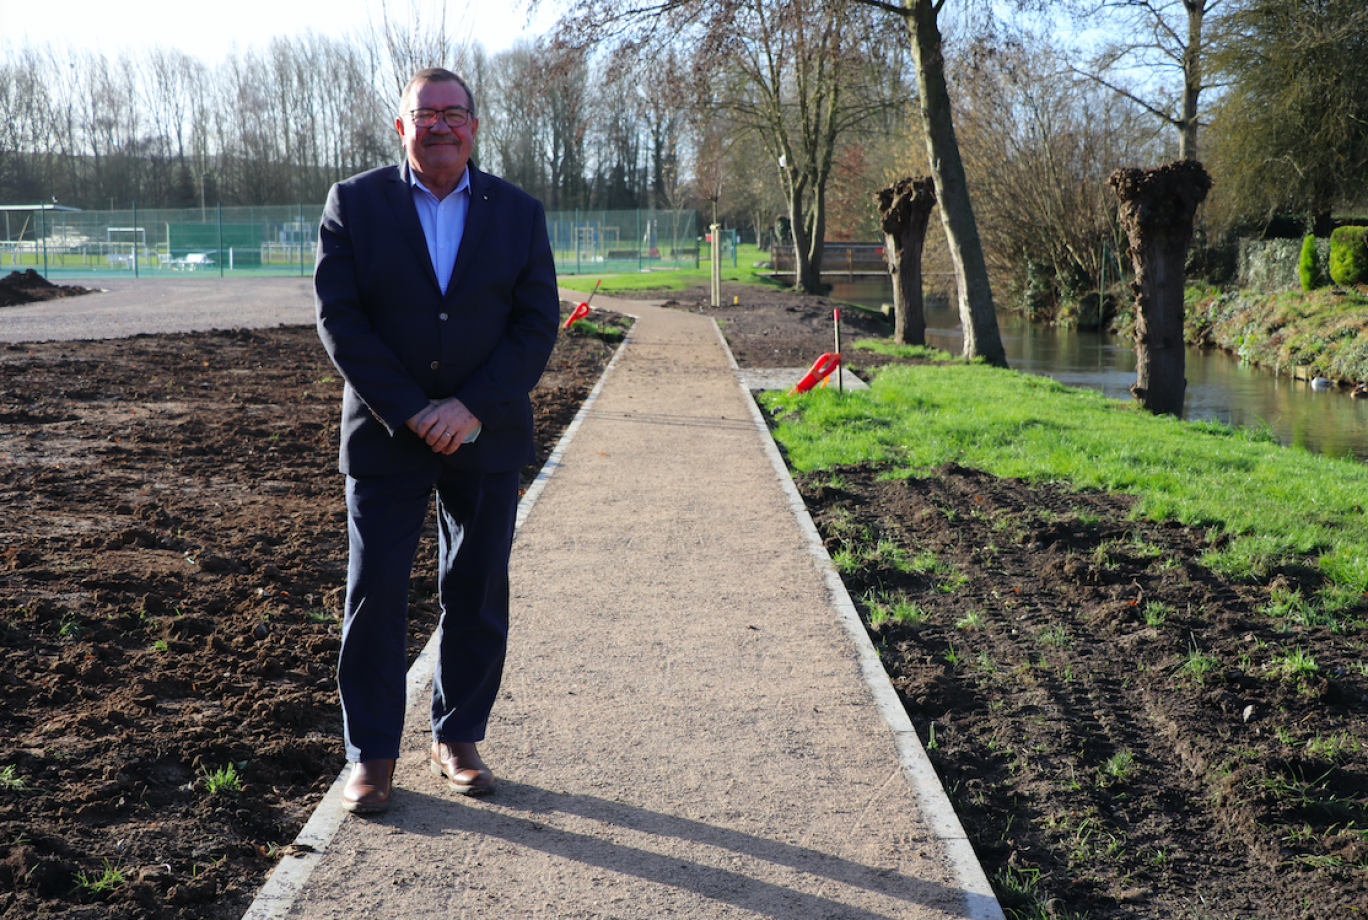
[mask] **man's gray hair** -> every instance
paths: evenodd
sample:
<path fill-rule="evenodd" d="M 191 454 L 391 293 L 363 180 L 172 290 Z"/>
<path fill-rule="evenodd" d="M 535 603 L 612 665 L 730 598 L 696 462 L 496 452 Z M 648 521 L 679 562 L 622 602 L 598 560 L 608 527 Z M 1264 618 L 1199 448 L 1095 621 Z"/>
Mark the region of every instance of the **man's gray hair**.
<path fill-rule="evenodd" d="M 474 95 L 469 86 L 464 79 L 455 73 L 444 68 L 428 68 L 415 73 L 405 86 L 400 98 L 400 115 L 404 114 L 407 108 L 409 100 L 416 91 L 416 87 L 421 84 L 431 82 L 450 82 L 458 84 L 466 93 L 469 103 L 468 107 L 472 117 L 476 117 L 476 104 Z"/>

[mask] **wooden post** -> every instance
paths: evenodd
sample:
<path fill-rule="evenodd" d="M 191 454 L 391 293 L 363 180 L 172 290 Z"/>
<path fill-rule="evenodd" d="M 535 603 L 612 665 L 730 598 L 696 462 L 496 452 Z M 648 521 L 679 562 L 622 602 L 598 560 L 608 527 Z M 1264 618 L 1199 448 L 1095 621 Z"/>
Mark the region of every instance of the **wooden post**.
<path fill-rule="evenodd" d="M 921 265 L 924 240 L 930 213 L 937 201 L 934 181 L 929 178 L 907 177 L 875 194 L 882 229 L 885 235 L 885 257 L 893 279 L 894 295 L 894 341 L 900 344 L 925 345 L 925 323 Z"/>
<path fill-rule="evenodd" d="M 1152 413 L 1181 416 L 1186 388 L 1185 371 L 1184 310 L 1185 262 L 1192 236 L 1195 213 L 1211 187 L 1211 179 L 1197 160 L 1183 160 L 1150 170 L 1131 168 L 1115 171 L 1108 180 L 1120 200 L 1120 218 L 1128 237 L 1130 254 L 1136 277 L 1130 286 L 1135 298 L 1135 335 L 1137 359 L 1137 382 L 1131 388 L 1132 396 Z"/>

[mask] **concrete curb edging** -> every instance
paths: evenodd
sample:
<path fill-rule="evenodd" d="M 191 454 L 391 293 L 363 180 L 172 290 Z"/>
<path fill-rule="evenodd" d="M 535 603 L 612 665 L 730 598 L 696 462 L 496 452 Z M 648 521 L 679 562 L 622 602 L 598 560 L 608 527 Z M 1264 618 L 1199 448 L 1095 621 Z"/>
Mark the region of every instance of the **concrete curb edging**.
<path fill-rule="evenodd" d="M 302 889 L 349 813 L 342 808 L 342 798 L 350 769 L 345 768 L 334 780 L 308 820 L 243 915 L 242 920 L 281 920 L 291 907 L 296 894 Z M 522 526 L 549 479 L 560 465 L 566 449 L 601 392 L 605 381 L 618 362 L 632 336 L 630 329 L 601 375 L 519 503 L 515 521 L 515 533 Z M 406 675 L 406 711 L 412 710 L 431 679 L 435 669 L 438 637 L 435 631 Z"/>
<path fill-rule="evenodd" d="M 922 809 L 923 817 L 945 849 L 948 861 L 965 896 L 968 920 L 1006 920 L 985 873 L 881 661 L 851 599 L 829 555 L 755 399 L 747 385 L 721 331 L 714 320 L 713 325 L 743 394 L 791 510 L 807 541 L 811 555 L 830 593 L 832 604 L 855 649 L 860 669 L 880 714 L 892 734 L 899 761 Z"/>

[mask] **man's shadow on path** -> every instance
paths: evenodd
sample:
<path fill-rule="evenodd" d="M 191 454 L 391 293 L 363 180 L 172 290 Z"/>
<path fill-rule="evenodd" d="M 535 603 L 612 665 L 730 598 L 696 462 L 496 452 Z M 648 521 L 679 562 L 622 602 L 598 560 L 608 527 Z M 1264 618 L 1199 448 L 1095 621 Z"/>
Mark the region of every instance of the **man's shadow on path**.
<path fill-rule="evenodd" d="M 841 886 L 867 890 L 879 896 L 938 909 L 953 917 L 987 916 L 982 909 L 991 899 L 892 871 L 855 862 L 812 849 L 588 795 L 563 793 L 501 779 L 495 796 L 455 801 L 445 797 L 406 789 L 395 797 L 395 807 L 378 822 L 402 832 L 431 837 L 461 833 L 499 839 L 565 859 L 675 888 L 782 920 L 837 918 L 844 920 L 901 920 L 901 914 L 878 913 L 828 897 L 752 877 L 743 872 L 620 843 L 596 835 L 559 828 L 552 823 L 557 815 L 569 815 L 609 827 L 731 852 L 750 860 L 784 866 L 800 874 L 827 879 Z M 940 842 L 928 839 L 924 845 L 939 848 Z"/>

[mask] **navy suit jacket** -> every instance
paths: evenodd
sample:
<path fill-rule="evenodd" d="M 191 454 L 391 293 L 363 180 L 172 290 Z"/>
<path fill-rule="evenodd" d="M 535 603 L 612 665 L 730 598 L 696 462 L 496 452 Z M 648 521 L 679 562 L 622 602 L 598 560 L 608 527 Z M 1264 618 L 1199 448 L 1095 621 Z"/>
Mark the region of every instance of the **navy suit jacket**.
<path fill-rule="evenodd" d="M 413 200 L 407 164 L 370 170 L 332 186 L 321 221 L 315 268 L 317 328 L 327 351 L 345 381 L 339 467 L 353 477 L 437 470 L 440 464 L 473 473 L 508 472 L 535 460 L 529 394 L 545 368 L 559 328 L 559 296 L 543 207 L 537 200 L 511 184 L 470 167 L 470 197 L 467 221 L 446 296 L 442 296 Z M 434 452 L 404 424 L 434 399 L 456 396 L 484 425 L 477 439 L 445 457 Z"/>

